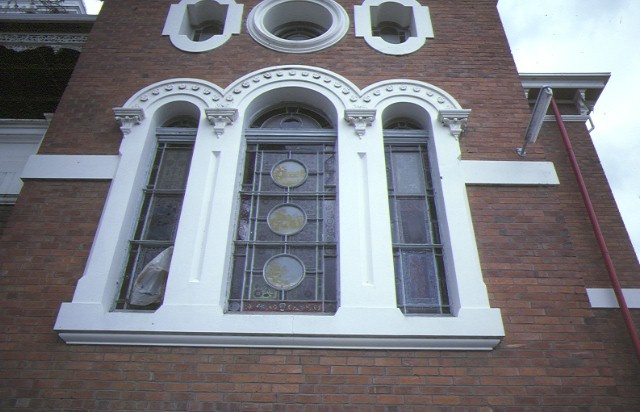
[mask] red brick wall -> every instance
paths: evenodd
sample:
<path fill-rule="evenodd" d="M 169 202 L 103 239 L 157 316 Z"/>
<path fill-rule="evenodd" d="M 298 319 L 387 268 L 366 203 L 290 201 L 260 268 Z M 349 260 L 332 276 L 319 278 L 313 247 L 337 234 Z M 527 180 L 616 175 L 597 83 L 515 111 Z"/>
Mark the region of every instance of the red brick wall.
<path fill-rule="evenodd" d="M 562 184 L 551 187 L 472 186 L 468 190 L 483 272 L 493 307 L 501 308 L 506 330 L 505 340 L 493 352 L 313 350 L 95 346 L 66 346 L 52 330 L 60 303 L 71 300 L 76 282 L 82 273 L 108 188 L 109 182 L 27 181 L 0 243 L 0 410 L 102 410 L 303 411 L 518 410 L 640 410 L 640 368 L 618 311 L 590 309 L 584 287 L 608 287 L 607 276 L 555 124 L 547 124 L 535 146 L 530 147 L 528 159 L 554 161 Z M 279 64 L 315 65 L 338 72 L 361 87 L 388 78 L 410 78 L 429 82 L 448 91 L 472 112 L 469 127 L 460 140 L 465 159 L 517 160 L 513 149 L 520 144 L 530 115 L 493 0 L 428 1 L 436 37 L 414 55 L 396 57 L 379 55 L 353 34 L 353 26 L 343 40 L 329 50 L 303 55 L 282 54 L 260 47 L 247 34 L 245 29 L 219 49 L 198 55 L 177 51 L 161 33 L 170 0 L 108 0 L 105 4 L 41 148 L 44 153 L 115 154 L 122 138 L 110 108 L 122 105 L 134 92 L 154 82 L 173 77 L 202 78 L 223 86 L 254 69 Z M 637 287 L 639 269 L 585 127 L 571 123 L 568 128 L 624 287 Z M 245 18 L 256 1 L 245 2 Z M 343 1 L 352 18 L 352 3 Z"/>
<path fill-rule="evenodd" d="M 13 205 L 0 205 L 0 235 L 1 235 L 9 219 L 9 217 L 13 208 Z"/>

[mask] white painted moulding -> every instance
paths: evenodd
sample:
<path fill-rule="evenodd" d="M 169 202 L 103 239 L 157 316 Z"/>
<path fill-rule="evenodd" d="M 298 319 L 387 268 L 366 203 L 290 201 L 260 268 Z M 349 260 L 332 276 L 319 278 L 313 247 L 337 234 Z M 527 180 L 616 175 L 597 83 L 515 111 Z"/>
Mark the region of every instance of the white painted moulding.
<path fill-rule="evenodd" d="M 119 155 L 32 155 L 29 158 L 21 175 L 21 179 L 85 179 L 89 180 L 96 179 L 100 180 L 113 178 L 119 161 Z"/>
<path fill-rule="evenodd" d="M 619 308 L 619 306 L 613 289 L 609 288 L 587 288 L 586 291 L 592 308 Z M 623 288 L 623 295 L 628 308 L 632 309 L 636 309 L 640 308 L 640 288 Z"/>

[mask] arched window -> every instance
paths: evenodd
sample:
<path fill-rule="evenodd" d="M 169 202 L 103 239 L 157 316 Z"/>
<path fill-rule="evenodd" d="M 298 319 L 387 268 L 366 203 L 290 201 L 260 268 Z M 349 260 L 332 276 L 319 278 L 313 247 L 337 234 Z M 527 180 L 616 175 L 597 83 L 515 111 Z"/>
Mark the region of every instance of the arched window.
<path fill-rule="evenodd" d="M 394 261 L 397 303 L 401 311 L 406 314 L 442 314 L 450 312 L 449 307 L 443 257 L 443 247 L 439 231 L 434 192 L 427 150 L 428 134 L 411 119 L 397 118 L 386 122 L 384 132 L 385 156 Z"/>
<path fill-rule="evenodd" d="M 179 116 L 169 120 L 156 130 L 157 147 L 147 184 L 143 190 L 143 199 L 134 234 L 129 243 L 129 256 L 114 309 L 127 310 L 155 310 L 162 304 L 167 274 L 179 221 L 196 134 L 197 119 L 186 116 Z"/>
<path fill-rule="evenodd" d="M 474 164 L 460 159 L 459 129 L 447 123 L 469 115 L 448 93 L 429 84 L 407 80 L 383 81 L 361 91 L 336 73 L 308 66 L 279 66 L 248 74 L 226 89 L 198 79 L 173 79 L 147 86 L 129 99 L 124 107 L 114 110 L 124 136 L 119 155 L 91 160 L 99 167 L 112 166 L 113 180 L 84 274 L 78 281 L 73 302 L 63 304 L 54 328 L 70 343 L 408 349 L 491 349 L 504 333 L 499 310 L 491 308 L 477 253 L 465 183 Z M 130 298 L 137 284 L 141 295 L 159 298 L 145 303 Z M 154 262 L 155 258 L 174 246 L 165 287 L 164 272 L 170 251 Z M 196 118 L 198 127 L 192 156 L 187 154 L 193 134 Z M 394 265 L 402 268 L 397 294 Z M 184 168 L 165 167 L 172 158 Z M 138 282 L 146 267 L 153 276 Z M 183 199 L 179 183 L 187 181 Z M 229 107 L 217 107 L 218 100 L 227 102 Z M 124 267 L 129 267 L 126 280 L 122 283 Z M 75 155 L 66 161 L 77 163 Z"/>
<path fill-rule="evenodd" d="M 255 119 L 245 133 L 247 144 L 244 169 L 239 195 L 240 203 L 235 238 L 232 276 L 227 312 L 299 312 L 334 313 L 337 308 L 337 239 L 336 235 L 337 207 L 336 203 L 337 183 L 335 148 L 335 132 L 328 128 L 330 123 L 322 114 L 304 106 L 288 105 L 265 111 Z M 316 133 L 324 129 L 329 133 Z"/>

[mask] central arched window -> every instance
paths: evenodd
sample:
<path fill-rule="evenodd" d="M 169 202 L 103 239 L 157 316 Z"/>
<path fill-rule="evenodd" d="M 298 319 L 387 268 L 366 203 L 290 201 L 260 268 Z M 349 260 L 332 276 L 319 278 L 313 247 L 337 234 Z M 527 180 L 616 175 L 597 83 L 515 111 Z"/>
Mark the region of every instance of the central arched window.
<path fill-rule="evenodd" d="M 245 132 L 247 144 L 242 181 L 239 193 L 240 201 L 234 246 L 233 268 L 227 312 L 298 312 L 335 313 L 338 303 L 337 280 L 337 206 L 336 201 L 337 183 L 335 143 L 335 133 L 326 118 L 313 109 L 288 105 L 269 110 L 258 116 Z"/>

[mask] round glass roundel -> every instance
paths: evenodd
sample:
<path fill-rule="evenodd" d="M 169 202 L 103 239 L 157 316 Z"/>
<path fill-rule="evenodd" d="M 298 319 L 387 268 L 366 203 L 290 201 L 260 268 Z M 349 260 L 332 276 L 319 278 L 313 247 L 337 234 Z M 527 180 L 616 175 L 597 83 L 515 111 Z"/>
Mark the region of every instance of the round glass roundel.
<path fill-rule="evenodd" d="M 275 233 L 281 235 L 292 235 L 301 231 L 306 223 L 306 215 L 302 209 L 298 206 L 293 204 L 283 204 L 273 208 L 269 213 L 267 217 L 267 222 L 270 229 Z"/>
<path fill-rule="evenodd" d="M 279 162 L 275 164 L 271 171 L 271 176 L 275 183 L 279 185 L 279 186 L 293 188 L 302 185 L 305 181 L 307 177 L 307 170 L 304 164 L 296 160 L 288 159 Z"/>
<path fill-rule="evenodd" d="M 305 274 L 305 267 L 301 260 L 292 255 L 286 254 L 282 254 L 271 257 L 265 264 L 263 271 L 263 276 L 265 280 L 272 288 L 283 291 L 291 290 L 301 283 Z"/>

